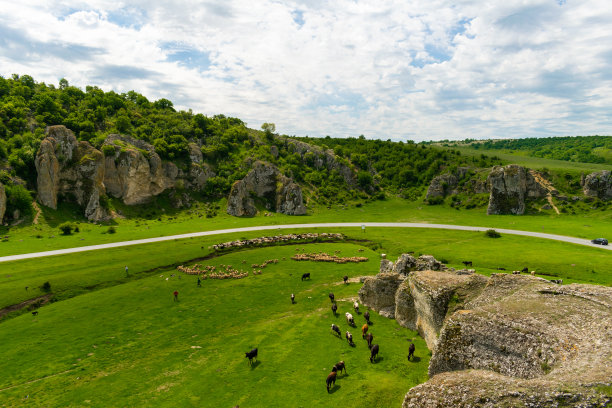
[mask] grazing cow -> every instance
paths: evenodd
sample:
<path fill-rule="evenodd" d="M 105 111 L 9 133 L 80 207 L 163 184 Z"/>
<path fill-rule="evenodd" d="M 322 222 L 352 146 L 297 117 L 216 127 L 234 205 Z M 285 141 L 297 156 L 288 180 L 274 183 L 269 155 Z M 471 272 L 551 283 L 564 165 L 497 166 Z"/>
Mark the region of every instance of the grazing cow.
<path fill-rule="evenodd" d="M 373 334 L 371 333 L 367 333 L 369 334 L 366 334 L 365 338 L 368 344 L 368 348 L 371 349 L 372 345 L 373 338 Z"/>
<path fill-rule="evenodd" d="M 371 350 L 370 362 L 373 363 L 376 359 L 377 356 L 379 352 L 379 346 L 380 345 L 376 344 L 372 346 L 370 350 Z"/>
<path fill-rule="evenodd" d="M 345 374 L 346 374 L 345 362 L 344 361 L 340 361 L 333 366 L 332 371 L 335 372 L 342 372 L 343 369 Z"/>
<path fill-rule="evenodd" d="M 353 305 L 354 309 L 357 314 L 359 314 L 359 305 L 357 301 L 355 301 Z"/>
<path fill-rule="evenodd" d="M 348 279 L 349 279 L 347 275 L 346 274 L 343 278 L 344 284 L 348 284 Z"/>
<path fill-rule="evenodd" d="M 563 282 L 563 280 L 561 279 L 558 279 L 554 280 L 550 280 L 551 283 L 553 283 L 561 285 Z"/>
<path fill-rule="evenodd" d="M 354 320 L 352 314 L 351 314 L 347 312 L 345 314 L 347 321 L 347 322 L 350 326 L 354 326 Z"/>
<path fill-rule="evenodd" d="M 327 392 L 329 393 L 331 385 L 335 385 L 337 374 L 337 372 L 336 371 L 332 371 L 327 377 L 326 382 Z"/>
<path fill-rule="evenodd" d="M 348 331 L 346 331 L 345 336 L 350 345 L 354 344 L 353 343 L 353 339 L 352 334 Z"/>
<path fill-rule="evenodd" d="M 414 356 L 415 347 L 414 343 L 411 343 L 409 347 L 408 359 L 410 360 L 412 356 L 413 358 Z"/>
<path fill-rule="evenodd" d="M 333 293 L 329 293 L 328 297 L 329 297 L 331 302 L 334 303 L 335 301 L 335 297 Z"/>
<path fill-rule="evenodd" d="M 365 338 L 365 336 L 368 331 L 368 327 L 367 323 L 363 325 L 361 329 L 362 333 L 362 338 Z"/>
<path fill-rule="evenodd" d="M 32 311 L 32 315 L 34 316 L 38 315 L 39 312 L 37 311 Z"/>
<path fill-rule="evenodd" d="M 506 269 L 507 268 L 499 267 L 496 269 L 499 270 L 505 271 Z"/>
<path fill-rule="evenodd" d="M 302 281 L 306 279 L 310 279 L 310 273 L 304 273 L 301 278 Z"/>
<path fill-rule="evenodd" d="M 331 324 L 331 330 L 334 331 L 341 339 L 341 334 L 340 330 L 338 326 L 334 324 Z"/>
<path fill-rule="evenodd" d="M 472 261 L 462 261 L 462 263 L 466 266 L 464 267 L 472 266 Z"/>
<path fill-rule="evenodd" d="M 246 354 L 245 357 L 249 359 L 249 364 L 252 364 L 252 360 L 254 359 L 257 360 L 258 350 L 259 349 L 255 348 L 250 351 L 245 353 Z"/>
<path fill-rule="evenodd" d="M 520 272 L 524 273 L 528 273 L 529 271 L 528 267 L 524 267 Z"/>
<path fill-rule="evenodd" d="M 337 311 L 337 304 L 335 303 L 333 303 L 331 307 L 331 309 L 334 314 L 334 316 L 336 315 Z"/>
<path fill-rule="evenodd" d="M 516 275 L 520 275 L 521 271 L 516 270 L 511 272 L 513 273 L 512 274 Z"/>
<path fill-rule="evenodd" d="M 291 296 L 291 300 L 292 304 L 295 304 L 295 296 L 292 292 Z"/>
<path fill-rule="evenodd" d="M 369 311 L 365 311 L 364 316 L 366 320 L 366 321 L 369 325 L 370 321 L 370 316 Z"/>

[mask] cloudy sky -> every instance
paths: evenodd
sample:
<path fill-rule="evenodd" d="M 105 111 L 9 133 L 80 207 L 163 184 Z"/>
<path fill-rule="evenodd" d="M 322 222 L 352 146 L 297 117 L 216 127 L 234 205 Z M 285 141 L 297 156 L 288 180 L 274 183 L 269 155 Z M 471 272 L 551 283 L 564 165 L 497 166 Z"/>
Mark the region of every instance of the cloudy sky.
<path fill-rule="evenodd" d="M 83 90 L 87 84 L 119 92 L 134 90 L 154 100 L 164 97 L 174 101 L 175 107 L 211 115 L 219 113 L 239 117 L 256 129 L 264 122 L 274 122 L 280 134 L 346 137 L 364 134 L 367 138 L 424 140 L 612 134 L 612 3 L 608 0 L 517 0 L 495 1 L 461 0 L 212 0 L 208 1 L 112 0 L 0 0 L 0 75 L 29 74 L 39 81 L 56 84 L 63 77 Z"/>

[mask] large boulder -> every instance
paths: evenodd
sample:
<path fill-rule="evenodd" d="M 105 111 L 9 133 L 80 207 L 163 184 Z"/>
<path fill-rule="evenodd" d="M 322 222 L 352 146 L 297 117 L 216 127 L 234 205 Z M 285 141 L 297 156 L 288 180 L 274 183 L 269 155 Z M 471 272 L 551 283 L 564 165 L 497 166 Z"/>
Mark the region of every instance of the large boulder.
<path fill-rule="evenodd" d="M 586 196 L 597 197 L 603 200 L 608 200 L 612 199 L 612 173 L 608 170 L 602 170 L 602 171 L 591 173 L 584 178 L 583 185 L 583 191 Z"/>
<path fill-rule="evenodd" d="M 4 185 L 0 182 L 0 222 L 1 224 L 6 210 L 7 199 Z"/>
<path fill-rule="evenodd" d="M 401 275 L 394 273 L 386 273 L 382 272 L 373 277 L 367 277 L 358 293 L 360 303 L 361 303 L 377 311 L 382 315 L 386 317 L 393 318 L 395 313 L 395 298 L 398 288 L 405 278 Z"/>
<path fill-rule="evenodd" d="M 534 173 L 528 171 L 524 168 L 514 164 L 503 166 L 495 166 L 490 173 L 487 180 L 490 191 L 489 206 L 488 204 L 487 214 L 515 214 L 520 215 L 525 213 L 525 198 L 539 198 L 544 197 L 548 194 L 551 187 L 547 188 L 543 186 Z"/>
<path fill-rule="evenodd" d="M 572 406 L 589 407 L 604 406 L 612 402 L 611 396 L 597 390 L 598 386 L 610 386 L 612 379 L 612 312 L 612 288 L 578 284 L 559 286 L 542 279 L 529 276 L 497 274 L 491 277 L 484 288 L 472 299 L 467 301 L 462 308 L 446 318 L 430 361 L 428 382 L 409 390 L 402 407 L 535 406 Z"/>
<path fill-rule="evenodd" d="M 141 140 L 124 135 L 110 134 L 103 143 L 103 149 L 106 153 L 105 162 L 105 176 L 104 181 L 108 193 L 114 197 L 122 199 L 126 205 L 144 204 L 167 189 L 174 187 L 179 173 L 178 169 L 174 163 L 162 161 L 153 146 Z"/>
<path fill-rule="evenodd" d="M 230 192 L 228 200 L 227 213 L 236 216 L 254 216 L 257 212 L 255 205 L 255 198 L 262 200 L 267 209 L 278 212 L 290 215 L 304 215 L 306 211 L 303 201 L 300 187 L 290 179 L 281 174 L 279 170 L 274 166 L 270 164 L 258 161 L 253 164 L 253 167 L 243 179 L 234 183 Z"/>
<path fill-rule="evenodd" d="M 84 215 L 91 220 L 98 221 L 108 216 L 106 210 L 100 206 L 100 197 L 105 195 L 104 176 L 104 155 L 85 141 L 78 142 L 72 131 L 62 125 L 47 127 L 47 137 L 42 141 L 35 160 L 35 164 L 37 171 L 37 180 L 38 200 L 41 204 L 56 209 L 59 195 L 73 200 L 84 209 Z"/>

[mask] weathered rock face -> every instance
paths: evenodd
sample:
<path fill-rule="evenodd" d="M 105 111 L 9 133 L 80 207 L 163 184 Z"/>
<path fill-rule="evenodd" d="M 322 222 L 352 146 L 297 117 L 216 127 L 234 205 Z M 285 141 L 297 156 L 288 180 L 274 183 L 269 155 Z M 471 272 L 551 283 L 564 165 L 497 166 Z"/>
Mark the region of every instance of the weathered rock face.
<path fill-rule="evenodd" d="M 0 223 L 2 222 L 6 209 L 7 200 L 6 193 L 4 185 L 0 182 Z"/>
<path fill-rule="evenodd" d="M 436 176 L 431 182 L 427 190 L 426 199 L 437 197 L 444 197 L 449 194 L 455 193 L 457 192 L 453 190 L 457 187 L 459 179 L 453 174 L 448 173 L 442 175 Z"/>
<path fill-rule="evenodd" d="M 253 196 L 264 200 L 270 210 L 279 212 L 290 215 L 303 215 L 307 212 L 303 203 L 301 190 L 299 186 L 290 179 L 282 175 L 278 169 L 274 166 L 263 162 L 257 162 L 253 164 L 253 169 L 241 180 L 234 183 L 230 192 L 228 200 L 227 213 L 236 216 L 254 216 L 257 212 Z"/>
<path fill-rule="evenodd" d="M 577 284 L 562 286 L 552 284 L 546 280 L 529 276 L 497 274 L 491 277 L 480 293 L 465 303 L 463 310 L 458 310 L 445 320 L 430 362 L 429 373 L 431 380 L 410 390 L 405 399 L 403 407 L 532 406 L 604 406 L 612 401 L 612 397 L 597 391 L 596 385 L 609 385 L 612 381 L 612 315 L 612 288 Z"/>
<path fill-rule="evenodd" d="M 146 203 L 153 197 L 161 193 L 168 188 L 174 187 L 178 173 L 177 167 L 172 163 L 163 163 L 153 146 L 143 141 L 128 136 L 113 134 L 107 137 L 102 147 L 111 145 L 114 149 L 114 154 L 109 154 L 110 149 L 105 148 L 106 155 L 105 160 L 105 174 L 104 183 L 109 194 L 117 198 L 121 198 L 125 204 L 130 205 Z"/>
<path fill-rule="evenodd" d="M 57 209 L 58 194 L 73 199 L 84 208 L 86 217 L 91 220 L 99 220 L 107 216 L 106 211 L 100 207 L 99 197 L 105 194 L 104 177 L 104 158 L 102 153 L 85 141 L 77 142 L 73 133 L 63 126 L 52 126 L 47 129 L 47 136 L 41 143 L 35 162 L 37 170 L 38 199 L 41 204 Z"/>
<path fill-rule="evenodd" d="M 525 210 L 525 198 L 539 198 L 545 196 L 549 192 L 537 182 L 532 173 L 526 171 L 523 167 L 512 164 L 504 167 L 498 166 L 494 167 L 487 179 L 487 183 L 490 187 L 490 192 L 489 205 L 487 210 L 487 214 L 524 214 Z"/>
<path fill-rule="evenodd" d="M 607 170 L 592 173 L 586 176 L 583 183 L 583 191 L 586 196 L 597 197 L 603 200 L 608 200 L 612 199 L 612 173 Z"/>
<path fill-rule="evenodd" d="M 395 295 L 398 288 L 405 278 L 395 273 L 380 273 L 374 277 L 370 277 L 366 278 L 363 285 L 358 294 L 360 303 L 361 303 L 377 311 L 382 315 L 393 319 L 395 311 Z"/>

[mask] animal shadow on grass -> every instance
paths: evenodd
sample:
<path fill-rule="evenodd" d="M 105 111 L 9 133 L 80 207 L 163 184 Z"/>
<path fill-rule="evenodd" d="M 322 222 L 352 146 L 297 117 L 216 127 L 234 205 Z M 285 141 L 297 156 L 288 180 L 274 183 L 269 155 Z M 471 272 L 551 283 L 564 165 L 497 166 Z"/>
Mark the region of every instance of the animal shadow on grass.
<path fill-rule="evenodd" d="M 256 361 L 254 362 L 250 365 L 251 370 L 253 370 L 262 363 L 260 361 Z"/>
<path fill-rule="evenodd" d="M 378 355 L 373 362 L 374 364 L 384 361 L 385 358 L 382 356 Z"/>
<path fill-rule="evenodd" d="M 334 384 L 332 388 L 330 388 L 329 393 L 332 394 L 339 390 L 341 387 L 340 385 Z"/>
<path fill-rule="evenodd" d="M 416 363 L 420 362 L 421 360 L 421 358 L 417 356 L 413 356 L 409 361 Z"/>

